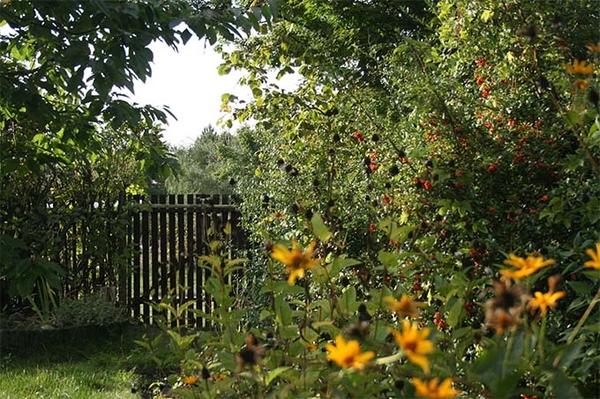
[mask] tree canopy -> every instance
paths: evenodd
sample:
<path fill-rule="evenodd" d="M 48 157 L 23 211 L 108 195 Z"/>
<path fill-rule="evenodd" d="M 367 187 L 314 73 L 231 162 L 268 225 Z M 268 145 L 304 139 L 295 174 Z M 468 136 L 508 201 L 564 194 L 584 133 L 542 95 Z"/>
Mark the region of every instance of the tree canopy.
<path fill-rule="evenodd" d="M 86 218 L 79 247 L 84 252 L 96 247 L 99 252 L 81 254 L 86 259 L 105 256 L 116 233 L 104 226 L 118 224 L 119 217 L 127 214 L 124 193 L 143 193 L 153 189 L 152 181 L 161 181 L 178 170 L 177 162 L 162 140 L 161 124 L 166 122 L 167 108 L 160 110 L 151 105 L 133 103 L 126 93 L 133 90 L 135 80 L 144 81 L 152 74 L 153 53 L 148 47 L 152 41 L 161 40 L 175 49 L 184 44 L 194 35 L 214 43 L 220 37 L 230 40 L 248 33 L 271 16 L 268 6 L 240 8 L 232 1 L 172 1 L 168 0 L 126 1 L 91 0 L 87 1 L 4 1 L 0 3 L 0 168 L 2 174 L 0 248 L 1 260 L 0 281 L 3 293 L 13 297 L 30 297 L 37 288 L 51 297 L 59 286 L 61 267 L 48 261 L 59 261 L 57 245 L 73 225 Z M 109 266 L 116 269 L 122 266 L 118 261 Z M 88 270 L 84 270 L 81 278 L 86 279 Z M 44 297 L 38 294 L 36 302 Z"/>
<path fill-rule="evenodd" d="M 170 194 L 232 194 L 234 189 L 235 181 L 231 176 L 231 168 L 240 161 L 233 154 L 239 153 L 238 137 L 228 132 L 218 133 L 213 126 L 208 126 L 202 130 L 200 135 L 190 147 L 174 147 L 173 152 L 181 166 L 181 172 L 179 176 L 171 176 L 166 182 L 166 191 Z"/>

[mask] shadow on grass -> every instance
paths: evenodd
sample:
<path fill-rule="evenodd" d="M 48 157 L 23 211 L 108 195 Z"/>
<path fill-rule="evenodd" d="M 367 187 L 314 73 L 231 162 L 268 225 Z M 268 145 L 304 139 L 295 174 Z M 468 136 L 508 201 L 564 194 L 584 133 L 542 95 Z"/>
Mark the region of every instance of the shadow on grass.
<path fill-rule="evenodd" d="M 28 398 L 33 397 L 56 398 L 60 397 L 79 398 L 138 398 L 146 396 L 140 393 L 156 371 L 154 364 L 148 353 L 134 342 L 145 334 L 152 336 L 156 333 L 156 329 L 150 326 L 130 324 L 116 332 L 96 336 L 92 339 L 37 345 L 11 352 L 2 350 L 0 357 L 0 389 L 3 398 Z"/>

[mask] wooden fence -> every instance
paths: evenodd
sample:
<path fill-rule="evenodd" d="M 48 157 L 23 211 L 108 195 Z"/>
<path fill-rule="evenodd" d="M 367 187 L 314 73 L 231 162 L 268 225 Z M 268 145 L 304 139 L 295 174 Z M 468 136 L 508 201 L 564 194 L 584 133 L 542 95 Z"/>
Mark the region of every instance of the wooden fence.
<path fill-rule="evenodd" d="M 128 275 L 119 277 L 118 293 L 120 298 L 126 298 L 134 316 L 149 323 L 156 314 L 148 302 L 156 303 L 169 295 L 176 303 L 184 303 L 191 300 L 196 301 L 194 307 L 210 315 L 213 301 L 203 289 L 203 284 L 209 276 L 209 272 L 198 266 L 199 255 L 208 254 L 208 242 L 225 239 L 223 229 L 229 223 L 232 228 L 228 241 L 231 256 L 236 256 L 235 252 L 246 247 L 245 236 L 239 224 L 240 215 L 231 198 L 227 196 L 186 195 L 150 196 L 149 201 L 141 198 L 134 199 L 134 209 L 132 216 L 129 235 L 133 252 L 130 269 L 123 272 Z M 202 328 L 210 327 L 209 322 L 188 314 L 186 320 Z M 179 287 L 187 287 L 186 291 Z"/>

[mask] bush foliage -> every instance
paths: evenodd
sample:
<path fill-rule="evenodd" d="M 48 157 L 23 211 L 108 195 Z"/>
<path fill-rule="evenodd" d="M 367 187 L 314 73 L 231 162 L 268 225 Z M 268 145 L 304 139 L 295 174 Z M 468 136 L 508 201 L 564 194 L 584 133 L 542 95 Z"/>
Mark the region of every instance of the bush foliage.
<path fill-rule="evenodd" d="M 220 311 L 209 316 L 222 326 L 217 335 L 199 333 L 202 348 L 189 345 L 195 366 L 184 360 L 179 381 L 181 392 L 223 396 L 365 397 L 369 395 L 403 397 L 518 397 L 583 397 L 594 395 L 598 382 L 597 286 L 599 180 L 598 59 L 597 13 L 586 1 L 568 1 L 559 12 L 546 5 L 507 1 L 475 2 L 442 0 L 418 10 L 414 2 L 279 2 L 279 19 L 264 33 L 240 42 L 238 48 L 225 54 L 224 74 L 233 67 L 248 71 L 243 81 L 253 89 L 254 101 L 239 101 L 233 94 L 223 96 L 223 107 L 238 121 L 253 119 L 257 127 L 240 132 L 243 164 L 235 172 L 247 228 L 262 249 L 255 252 L 244 269 L 249 280 L 245 307 L 224 296 L 215 296 Z M 267 77 L 273 69 L 279 77 L 295 71 L 302 79 L 294 90 L 280 88 Z M 226 283 L 220 292 L 231 291 Z"/>

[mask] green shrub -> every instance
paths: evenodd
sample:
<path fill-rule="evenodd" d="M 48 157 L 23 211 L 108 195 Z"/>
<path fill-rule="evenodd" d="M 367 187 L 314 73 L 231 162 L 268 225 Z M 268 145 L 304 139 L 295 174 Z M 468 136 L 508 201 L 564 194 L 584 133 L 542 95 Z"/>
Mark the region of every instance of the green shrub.
<path fill-rule="evenodd" d="M 63 300 L 58 308 L 54 312 L 54 319 L 57 326 L 75 326 L 92 325 L 105 326 L 127 322 L 129 318 L 126 310 L 109 301 L 102 295 L 96 293 L 84 296 L 81 298 L 67 298 Z"/>

